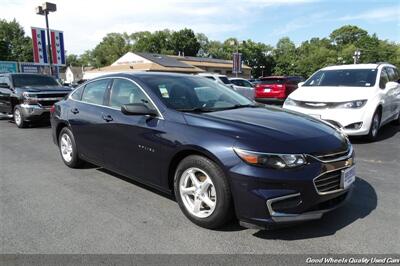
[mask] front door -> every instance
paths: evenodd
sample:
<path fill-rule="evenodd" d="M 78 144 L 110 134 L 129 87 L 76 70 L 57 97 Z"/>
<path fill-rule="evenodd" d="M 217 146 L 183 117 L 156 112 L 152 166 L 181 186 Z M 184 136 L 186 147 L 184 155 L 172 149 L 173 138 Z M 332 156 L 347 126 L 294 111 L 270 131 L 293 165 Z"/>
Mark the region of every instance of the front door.
<path fill-rule="evenodd" d="M 115 78 L 110 92 L 109 107 L 104 114 L 109 118 L 109 122 L 103 126 L 102 132 L 105 136 L 104 148 L 105 160 L 105 167 L 132 178 L 139 178 L 148 183 L 155 185 L 161 185 L 160 174 L 160 164 L 164 158 L 163 146 L 167 144 L 162 139 L 165 122 L 161 117 L 151 117 L 143 115 L 125 115 L 120 111 L 122 104 L 137 103 L 147 104 L 150 109 L 156 109 L 149 98 L 137 84 L 130 80 L 121 78 Z"/>

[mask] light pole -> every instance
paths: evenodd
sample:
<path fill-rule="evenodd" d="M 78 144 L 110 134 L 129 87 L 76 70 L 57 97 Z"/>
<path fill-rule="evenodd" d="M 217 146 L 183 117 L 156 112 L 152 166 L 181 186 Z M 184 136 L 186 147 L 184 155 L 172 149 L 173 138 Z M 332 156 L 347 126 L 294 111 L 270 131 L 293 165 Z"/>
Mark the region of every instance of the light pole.
<path fill-rule="evenodd" d="M 45 16 L 46 25 L 47 39 L 47 49 L 49 57 L 50 73 L 50 75 L 53 75 L 52 62 L 51 44 L 50 39 L 50 33 L 48 19 L 48 15 L 50 12 L 54 12 L 57 10 L 56 5 L 57 4 L 46 2 L 40 6 L 36 7 L 36 14 Z"/>
<path fill-rule="evenodd" d="M 357 64 L 359 61 L 361 54 L 361 52 L 358 48 L 354 53 L 353 58 L 354 60 L 354 64 Z"/>

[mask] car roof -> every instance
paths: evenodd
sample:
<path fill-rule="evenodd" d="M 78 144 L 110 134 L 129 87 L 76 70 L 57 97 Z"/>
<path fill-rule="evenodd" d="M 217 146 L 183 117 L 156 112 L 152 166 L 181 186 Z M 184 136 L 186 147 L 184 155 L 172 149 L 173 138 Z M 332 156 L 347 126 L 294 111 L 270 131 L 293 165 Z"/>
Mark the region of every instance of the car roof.
<path fill-rule="evenodd" d="M 340 65 L 330 66 L 320 69 L 323 70 L 332 70 L 349 69 L 375 69 L 380 66 L 389 66 L 394 67 L 394 66 L 388 63 L 371 63 L 367 64 L 354 64 Z"/>

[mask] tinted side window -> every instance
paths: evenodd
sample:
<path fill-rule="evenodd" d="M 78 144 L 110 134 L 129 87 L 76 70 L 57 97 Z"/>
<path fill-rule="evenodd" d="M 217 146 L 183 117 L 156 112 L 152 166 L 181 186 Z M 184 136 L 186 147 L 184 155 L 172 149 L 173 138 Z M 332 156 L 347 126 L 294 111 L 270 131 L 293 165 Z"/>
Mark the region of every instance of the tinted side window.
<path fill-rule="evenodd" d="M 100 80 L 88 83 L 85 87 L 82 95 L 82 99 L 81 100 L 85 102 L 94 104 L 103 105 L 104 97 L 109 81 L 109 79 L 102 79 L 104 80 Z"/>
<path fill-rule="evenodd" d="M 396 67 L 394 70 L 396 74 L 397 79 L 396 82 L 399 82 L 400 80 L 400 73 L 398 69 Z"/>
<path fill-rule="evenodd" d="M 71 98 L 75 100 L 81 100 L 83 89 L 84 91 L 85 86 L 82 86 L 78 88 L 72 93 Z"/>
<path fill-rule="evenodd" d="M 110 96 L 110 101 L 109 105 L 112 107 L 116 107 L 118 108 L 125 104 L 136 104 L 140 103 L 150 105 L 150 101 L 140 88 L 132 82 L 124 79 L 114 79 L 114 80 Z"/>
<path fill-rule="evenodd" d="M 388 75 L 389 81 L 395 81 L 395 73 L 393 69 L 393 68 L 386 67 L 385 69 Z"/>
<path fill-rule="evenodd" d="M 382 88 L 385 88 L 387 82 L 389 82 L 389 78 L 388 76 L 385 68 L 383 68 L 381 72 L 379 85 L 381 89 Z"/>

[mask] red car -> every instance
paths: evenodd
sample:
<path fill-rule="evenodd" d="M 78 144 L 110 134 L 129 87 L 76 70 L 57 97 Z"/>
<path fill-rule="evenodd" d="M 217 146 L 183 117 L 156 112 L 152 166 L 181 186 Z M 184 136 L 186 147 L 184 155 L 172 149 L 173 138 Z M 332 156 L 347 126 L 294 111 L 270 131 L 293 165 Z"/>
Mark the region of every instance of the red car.
<path fill-rule="evenodd" d="M 255 100 L 259 102 L 266 103 L 283 103 L 290 93 L 298 88 L 298 83 L 304 81 L 304 78 L 297 76 L 271 76 L 267 77 L 260 78 L 260 83 L 255 85 Z"/>

